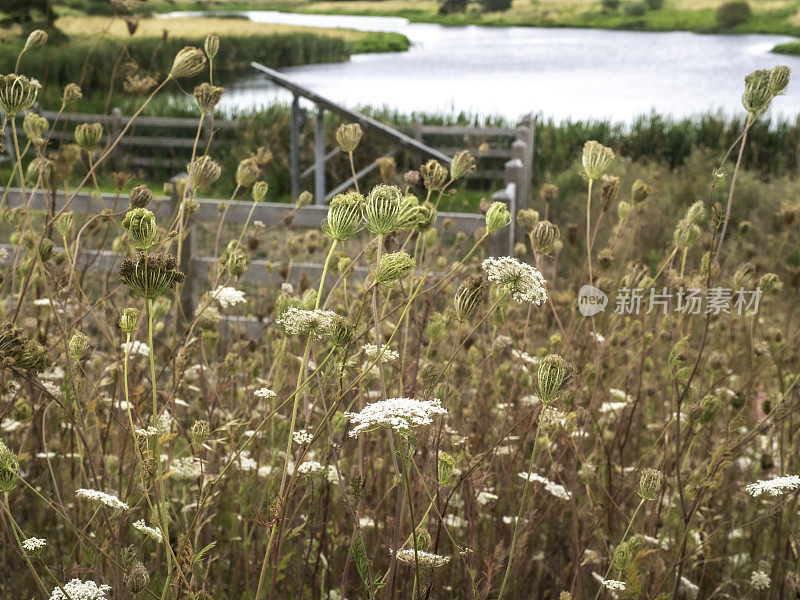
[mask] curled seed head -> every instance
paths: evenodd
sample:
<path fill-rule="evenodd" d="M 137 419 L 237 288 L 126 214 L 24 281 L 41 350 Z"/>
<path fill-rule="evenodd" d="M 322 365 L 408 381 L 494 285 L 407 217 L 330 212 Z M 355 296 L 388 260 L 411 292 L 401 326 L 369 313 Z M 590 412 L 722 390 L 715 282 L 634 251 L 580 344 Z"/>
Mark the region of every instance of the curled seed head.
<path fill-rule="evenodd" d="M 440 452 L 438 460 L 438 478 L 440 485 L 447 486 L 453 477 L 455 469 L 455 458 L 451 455 L 445 452 Z"/>
<path fill-rule="evenodd" d="M 390 284 L 400 279 L 408 274 L 415 266 L 415 260 L 408 254 L 401 251 L 382 255 L 378 262 L 372 270 L 373 279 L 376 284 L 385 285 Z"/>
<path fill-rule="evenodd" d="M 261 170 L 257 162 L 254 158 L 250 157 L 239 162 L 235 176 L 237 185 L 244 187 L 248 187 L 254 184 L 261 175 Z"/>
<path fill-rule="evenodd" d="M 661 486 L 663 476 L 660 470 L 645 468 L 641 473 L 636 489 L 637 494 L 644 500 L 654 500 Z"/>
<path fill-rule="evenodd" d="M 197 74 L 204 68 L 207 59 L 205 53 L 200 49 L 195 47 L 187 46 L 180 50 L 175 56 L 172 67 L 168 76 L 169 79 L 175 79 L 187 77 L 191 77 Z"/>
<path fill-rule="evenodd" d="M 136 595 L 145 590 L 150 583 L 150 575 L 146 568 L 142 562 L 137 562 L 134 566 L 124 577 L 124 581 L 127 591 L 132 594 Z"/>
<path fill-rule="evenodd" d="M 82 123 L 75 128 L 75 138 L 77 143 L 81 149 L 87 152 L 91 152 L 97 147 L 101 140 L 103 133 L 103 126 L 99 123 Z"/>
<path fill-rule="evenodd" d="M 220 39 L 215 35 L 209 35 L 205 38 L 204 47 L 206 54 L 210 60 L 213 60 L 217 54 L 219 49 Z"/>
<path fill-rule="evenodd" d="M 477 164 L 475 159 L 467 149 L 458 153 L 454 156 L 450 165 L 450 175 L 453 180 L 457 180 L 462 178 L 473 172 L 477 169 Z"/>
<path fill-rule="evenodd" d="M 596 141 L 587 141 L 583 148 L 582 155 L 583 175 L 589 180 L 595 180 L 605 173 L 608 168 L 615 157 L 613 150 L 603 145 Z"/>
<path fill-rule="evenodd" d="M 543 404 L 547 405 L 554 400 L 560 390 L 571 382 L 574 376 L 574 366 L 558 355 L 552 354 L 545 357 L 540 363 L 537 375 L 540 396 Z"/>
<path fill-rule="evenodd" d="M 118 323 L 123 332 L 127 334 L 131 334 L 137 329 L 140 316 L 140 312 L 137 308 L 129 307 L 124 309 L 123 309 Z"/>
<path fill-rule="evenodd" d="M 74 83 L 70 83 L 65 86 L 63 91 L 62 98 L 62 103 L 66 106 L 70 106 L 78 100 L 82 98 L 82 93 L 81 89 L 79 85 Z"/>
<path fill-rule="evenodd" d="M 201 114 L 208 114 L 212 112 L 219 102 L 225 89 L 221 87 L 215 86 L 207 82 L 198 85 L 194 88 L 193 95 L 196 104 Z"/>
<path fill-rule="evenodd" d="M 774 67 L 770 72 L 769 83 L 770 92 L 775 96 L 783 94 L 788 86 L 790 80 L 791 70 L 788 66 L 779 66 Z"/>
<path fill-rule="evenodd" d="M 6 494 L 10 493 L 17 486 L 20 469 L 18 460 L 15 454 L 0 440 L 0 490 Z"/>
<path fill-rule="evenodd" d="M 634 204 L 641 203 L 651 196 L 653 192 L 653 188 L 640 179 L 636 179 L 632 185 L 631 192 L 631 199 Z"/>
<path fill-rule="evenodd" d="M 363 196 L 356 191 L 336 195 L 330 202 L 327 216 L 323 221 L 321 227 L 324 233 L 337 241 L 345 241 L 350 239 L 362 228 L 362 212 L 365 201 Z"/>
<path fill-rule="evenodd" d="M 601 207 L 603 211 L 607 211 L 616 200 L 618 196 L 620 185 L 620 181 L 619 177 L 605 174 L 601 176 Z"/>
<path fill-rule="evenodd" d="M 555 244 L 560 238 L 560 230 L 558 226 L 548 221 L 539 221 L 533 229 L 530 236 L 533 249 L 536 253 L 546 255 L 552 251 Z"/>
<path fill-rule="evenodd" d="M 141 250 L 147 250 L 157 242 L 157 226 L 155 216 L 151 211 L 145 208 L 133 208 L 127 212 L 125 217 L 122 222 L 122 227 L 128 234 L 133 248 Z"/>
<path fill-rule="evenodd" d="M 485 279 L 480 275 L 472 275 L 463 281 L 454 295 L 454 316 L 459 322 L 463 322 L 469 319 L 483 300 L 483 292 L 485 285 Z"/>
<path fill-rule="evenodd" d="M 28 37 L 24 49 L 27 50 L 45 46 L 48 40 L 48 34 L 44 30 L 38 29 L 31 32 Z"/>
<path fill-rule="evenodd" d="M 533 230 L 539 220 L 539 213 L 533 209 L 520 209 L 517 213 L 517 222 L 520 227 L 525 233 L 530 234 Z"/>
<path fill-rule="evenodd" d="M 69 342 L 70 353 L 75 360 L 81 360 L 86 354 L 88 347 L 88 336 L 81 332 L 76 332 L 71 338 Z"/>
<path fill-rule="evenodd" d="M 355 328 L 353 323 L 346 317 L 337 316 L 333 321 L 331 328 L 330 337 L 331 345 L 335 348 L 341 348 L 350 344 L 354 338 L 355 334 Z"/>
<path fill-rule="evenodd" d="M 187 167 L 187 171 L 191 185 L 200 190 L 206 190 L 219 179 L 221 172 L 221 168 L 219 164 L 208 156 L 204 155 L 192 160 Z"/>
<path fill-rule="evenodd" d="M 763 293 L 770 295 L 779 293 L 783 288 L 783 284 L 779 276 L 773 273 L 765 273 L 760 280 L 759 287 Z"/>
<path fill-rule="evenodd" d="M 190 430 L 190 435 L 191 443 L 195 446 L 200 446 L 208 440 L 210 433 L 210 426 L 208 421 L 204 420 L 196 420 Z"/>
<path fill-rule="evenodd" d="M 559 195 L 559 188 L 555 185 L 547 183 L 542 186 L 540 190 L 540 198 L 548 205 L 558 199 Z"/>
<path fill-rule="evenodd" d="M 337 143 L 342 151 L 348 153 L 352 153 L 358 146 L 363 135 L 363 131 L 360 124 L 356 123 L 346 123 L 339 126 L 335 135 Z"/>
<path fill-rule="evenodd" d="M 139 208 L 145 208 L 151 201 L 153 197 L 153 193 L 148 186 L 143 184 L 133 187 L 129 195 L 130 206 L 132 209 Z"/>
<path fill-rule="evenodd" d="M 74 213 L 71 211 L 67 211 L 59 215 L 55 223 L 55 227 L 58 232 L 61 236 L 65 237 L 69 235 L 74 226 Z"/>
<path fill-rule="evenodd" d="M 251 191 L 251 195 L 254 201 L 258 202 L 262 202 L 265 200 L 269 187 L 266 181 L 256 181 L 253 185 Z"/>
<path fill-rule="evenodd" d="M 385 235 L 396 230 L 400 222 L 401 202 L 401 193 L 397 187 L 381 184 L 374 187 L 368 195 L 363 207 L 363 215 L 368 231 L 378 235 Z"/>
<path fill-rule="evenodd" d="M 492 203 L 487 210 L 485 218 L 486 228 L 486 233 L 490 234 L 503 228 L 510 224 L 511 220 L 511 215 L 505 203 L 497 201 Z"/>
<path fill-rule="evenodd" d="M 13 118 L 32 107 L 36 100 L 41 86 L 37 80 L 29 78 L 23 75 L 9 74 L 4 76 L 0 75 L 0 106 L 6 113 L 9 117 Z"/>
<path fill-rule="evenodd" d="M 431 159 L 420 167 L 419 171 L 422 177 L 425 186 L 429 191 L 433 192 L 441 190 L 447 182 L 448 172 L 436 159 Z"/>

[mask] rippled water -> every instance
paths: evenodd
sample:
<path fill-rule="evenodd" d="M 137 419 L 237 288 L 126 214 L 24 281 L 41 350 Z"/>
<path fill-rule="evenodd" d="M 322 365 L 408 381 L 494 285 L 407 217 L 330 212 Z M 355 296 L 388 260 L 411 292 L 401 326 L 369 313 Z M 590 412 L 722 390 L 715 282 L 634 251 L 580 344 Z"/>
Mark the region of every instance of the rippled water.
<path fill-rule="evenodd" d="M 720 110 L 728 114 L 742 113 L 740 100 L 744 76 L 754 69 L 787 63 L 800 75 L 800 58 L 770 54 L 771 47 L 792 38 L 770 35 L 704 35 L 685 32 L 650 33 L 576 29 L 500 28 L 477 26 L 455 27 L 412 23 L 400 18 L 294 14 L 266 11 L 244 12 L 252 21 L 401 32 L 413 42 L 409 52 L 357 55 L 345 63 L 286 68 L 282 71 L 302 85 L 347 106 L 385 106 L 404 112 L 466 112 L 501 115 L 512 119 L 529 112 L 559 119 L 608 117 L 625 121 L 650 111 L 677 116 Z M 256 74 L 226 86 L 228 90 L 222 101 L 222 108 L 253 108 L 291 97 Z M 800 110 L 800 82 L 774 103 L 773 114 L 794 118 Z"/>

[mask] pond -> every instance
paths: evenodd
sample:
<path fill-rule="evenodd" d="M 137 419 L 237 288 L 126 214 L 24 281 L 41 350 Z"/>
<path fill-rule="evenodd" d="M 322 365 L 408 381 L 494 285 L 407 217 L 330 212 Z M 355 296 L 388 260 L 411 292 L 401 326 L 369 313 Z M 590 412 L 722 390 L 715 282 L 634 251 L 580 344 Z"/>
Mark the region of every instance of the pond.
<path fill-rule="evenodd" d="M 771 47 L 792 38 L 772 35 L 706 35 L 687 32 L 641 32 L 520 27 L 501 28 L 481 26 L 447 27 L 433 24 L 411 23 L 401 18 L 280 13 L 271 11 L 241 12 L 253 21 L 285 24 L 401 32 L 413 43 L 408 52 L 355 55 L 349 62 L 288 68 L 282 71 L 298 83 L 349 107 L 387 107 L 401 112 L 450 113 L 465 112 L 482 115 L 497 115 L 513 119 L 530 112 L 558 119 L 609 118 L 626 122 L 651 111 L 678 117 L 718 110 L 730 115 L 743 113 L 740 102 L 744 76 L 753 70 L 786 63 L 800 76 L 800 58 L 771 54 Z M 252 109 L 291 97 L 254 73 L 228 85 L 220 107 L 226 109 Z M 772 115 L 795 118 L 800 108 L 800 83 L 794 83 L 784 97 L 775 100 Z"/>

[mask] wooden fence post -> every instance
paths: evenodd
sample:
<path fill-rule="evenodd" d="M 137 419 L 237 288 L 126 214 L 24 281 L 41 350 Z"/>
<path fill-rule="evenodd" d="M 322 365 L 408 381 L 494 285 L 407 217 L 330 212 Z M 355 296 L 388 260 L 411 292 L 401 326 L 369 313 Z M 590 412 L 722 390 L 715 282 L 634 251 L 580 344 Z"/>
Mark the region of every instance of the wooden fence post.
<path fill-rule="evenodd" d="M 535 145 L 535 123 L 531 114 L 527 114 L 521 120 L 516 139 L 525 143 L 525 151 L 522 157 L 525 173 L 524 179 L 525 184 L 519 207 L 519 209 L 523 209 L 530 208 L 533 200 L 532 195 L 533 172 Z"/>

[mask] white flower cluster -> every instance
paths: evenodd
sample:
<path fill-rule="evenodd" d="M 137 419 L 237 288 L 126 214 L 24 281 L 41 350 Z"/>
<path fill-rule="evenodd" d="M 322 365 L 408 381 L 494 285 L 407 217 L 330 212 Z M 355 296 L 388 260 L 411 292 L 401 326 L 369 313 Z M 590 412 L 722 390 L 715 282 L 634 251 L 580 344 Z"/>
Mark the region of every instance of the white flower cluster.
<path fill-rule="evenodd" d="M 451 557 L 439 555 L 418 550 L 416 553 L 416 558 L 418 563 L 423 566 L 437 568 L 449 563 Z M 396 556 L 398 561 L 408 564 L 415 564 L 415 552 L 413 548 L 408 548 L 397 551 Z"/>
<path fill-rule="evenodd" d="M 752 587 L 756 590 L 764 590 L 768 589 L 771 585 L 771 581 L 769 575 L 763 571 L 754 571 L 751 573 L 750 582 Z"/>
<path fill-rule="evenodd" d="M 200 477 L 202 472 L 202 461 L 198 458 L 194 457 L 176 458 L 170 466 L 169 476 L 177 480 L 184 481 L 189 481 L 194 480 Z"/>
<path fill-rule="evenodd" d="M 531 481 L 535 481 L 544 485 L 545 489 L 552 495 L 557 498 L 565 500 L 569 500 L 571 498 L 571 494 L 561 485 L 545 478 L 535 473 L 520 472 L 518 477 Z"/>
<path fill-rule="evenodd" d="M 246 302 L 245 293 L 230 286 L 219 286 L 214 290 L 212 292 L 212 296 L 219 304 L 224 309 Z"/>
<path fill-rule="evenodd" d="M 102 504 L 112 509 L 128 510 L 130 507 L 114 495 L 95 490 L 81 488 L 81 489 L 76 490 L 76 496 L 97 503 Z"/>
<path fill-rule="evenodd" d="M 133 527 L 147 536 L 159 543 L 163 542 L 163 537 L 161 532 L 157 529 L 150 527 L 146 525 L 144 520 L 142 519 L 132 523 Z"/>
<path fill-rule="evenodd" d="M 34 553 L 39 551 L 44 548 L 47 544 L 46 540 L 39 538 L 32 537 L 28 538 L 22 542 L 22 546 L 25 551 L 30 553 Z"/>
<path fill-rule="evenodd" d="M 298 473 L 306 475 L 318 473 L 326 469 L 323 465 L 316 461 L 311 460 L 304 462 L 297 467 L 297 471 Z"/>
<path fill-rule="evenodd" d="M 121 345 L 122 353 L 125 354 L 127 353 L 129 356 L 137 354 L 143 356 L 149 356 L 150 352 L 150 349 L 148 345 L 142 342 L 134 340 L 130 342 L 126 342 Z"/>
<path fill-rule="evenodd" d="M 511 257 L 491 257 L 483 260 L 482 267 L 491 283 L 495 283 L 505 288 L 516 303 L 533 302 L 538 305 L 546 302 L 547 296 L 544 277 L 539 270 L 528 264 Z"/>
<path fill-rule="evenodd" d="M 262 387 L 254 391 L 253 395 L 261 399 L 268 400 L 275 398 L 278 395 L 274 391 L 266 387 Z"/>
<path fill-rule="evenodd" d="M 158 428 L 150 426 L 145 429 L 137 428 L 134 430 L 137 436 L 143 437 L 147 438 L 155 436 L 158 434 Z"/>
<path fill-rule="evenodd" d="M 312 337 L 316 339 L 321 339 L 329 335 L 336 316 L 335 312 L 328 310 L 306 310 L 293 307 L 283 312 L 276 320 L 276 323 L 282 327 L 287 335 L 303 335 Z"/>
<path fill-rule="evenodd" d="M 608 413 L 615 413 L 624 409 L 628 406 L 628 402 L 604 402 L 599 409 L 601 413 L 605 414 Z"/>
<path fill-rule="evenodd" d="M 90 580 L 84 581 L 76 578 L 54 589 L 49 600 L 82 600 L 107 600 L 108 596 L 105 594 L 111 591 L 111 587 L 107 585 L 99 585 L 95 582 Z"/>
<path fill-rule="evenodd" d="M 626 583 L 623 581 L 610 579 L 602 581 L 602 586 L 610 590 L 615 590 L 624 591 L 626 588 Z"/>
<path fill-rule="evenodd" d="M 377 360 L 380 355 L 380 363 L 387 363 L 399 360 L 399 353 L 384 346 L 378 346 L 374 344 L 365 344 L 362 349 L 367 359 L 373 362 Z"/>
<path fill-rule="evenodd" d="M 313 434 L 304 429 L 295 431 L 292 435 L 294 442 L 299 445 L 305 445 L 310 443 L 313 438 Z"/>
<path fill-rule="evenodd" d="M 747 485 L 745 489 L 747 493 L 754 497 L 763 495 L 776 496 L 796 490 L 800 485 L 800 476 L 796 475 L 785 475 L 774 479 L 762 480 Z"/>
<path fill-rule="evenodd" d="M 424 401 L 408 398 L 393 398 L 366 405 L 359 413 L 344 412 L 344 416 L 356 425 L 349 433 L 349 437 L 357 437 L 360 433 L 381 428 L 390 428 L 400 432 L 404 432 L 417 426 L 431 424 L 433 415 L 446 414 L 447 410 L 441 405 L 441 400 L 435 398 L 430 401 Z"/>

